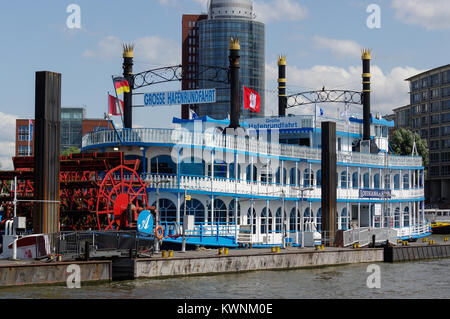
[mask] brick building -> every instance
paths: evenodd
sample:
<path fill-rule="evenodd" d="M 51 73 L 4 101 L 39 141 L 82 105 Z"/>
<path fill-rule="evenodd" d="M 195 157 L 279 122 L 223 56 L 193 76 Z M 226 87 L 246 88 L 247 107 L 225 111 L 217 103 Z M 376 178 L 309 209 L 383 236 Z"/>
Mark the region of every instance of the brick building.
<path fill-rule="evenodd" d="M 113 129 L 112 125 L 107 120 L 101 119 L 87 119 L 85 115 L 85 108 L 61 108 L 61 151 L 63 151 L 70 147 L 74 147 L 81 148 L 82 136 L 90 132 L 102 129 Z M 16 143 L 15 156 L 34 156 L 34 141 L 35 121 L 31 119 L 16 119 Z"/>

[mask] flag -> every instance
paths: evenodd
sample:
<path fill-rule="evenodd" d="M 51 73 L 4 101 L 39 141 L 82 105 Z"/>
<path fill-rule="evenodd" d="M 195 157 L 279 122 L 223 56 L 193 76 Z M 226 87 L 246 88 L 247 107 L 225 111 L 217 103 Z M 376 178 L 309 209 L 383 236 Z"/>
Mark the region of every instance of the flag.
<path fill-rule="evenodd" d="M 127 80 L 123 78 L 116 78 L 112 81 L 114 81 L 114 86 L 116 90 L 117 95 L 123 94 L 125 91 L 125 93 L 129 93 L 130 92 L 130 88 L 129 84 Z"/>
<path fill-rule="evenodd" d="M 191 119 L 197 119 L 198 117 L 198 116 L 194 110 L 190 109 L 191 115 Z"/>
<path fill-rule="evenodd" d="M 124 102 L 111 95 L 109 95 L 109 114 L 114 115 L 122 115 L 123 113 L 124 106 Z M 119 104 L 118 101 L 120 101 L 120 104 L 121 108 L 119 108 Z"/>
<path fill-rule="evenodd" d="M 255 91 L 244 86 L 244 109 L 249 109 L 255 112 L 260 112 L 260 95 Z"/>
<path fill-rule="evenodd" d="M 321 109 L 316 103 L 316 107 L 315 112 L 316 116 L 323 116 L 324 114 L 322 107 Z"/>

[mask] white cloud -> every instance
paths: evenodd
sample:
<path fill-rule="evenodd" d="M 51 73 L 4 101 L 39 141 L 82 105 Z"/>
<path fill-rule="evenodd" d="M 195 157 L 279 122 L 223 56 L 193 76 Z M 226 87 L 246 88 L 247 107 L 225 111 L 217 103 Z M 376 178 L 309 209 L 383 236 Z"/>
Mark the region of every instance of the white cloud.
<path fill-rule="evenodd" d="M 274 21 L 288 21 L 286 20 L 296 21 L 304 19 L 308 16 L 308 12 L 307 8 L 301 5 L 297 1 L 291 0 L 273 0 L 269 1 L 254 1 L 254 11 L 256 14 L 256 19 L 261 21 L 267 23 Z"/>
<path fill-rule="evenodd" d="M 339 57 L 343 57 L 356 58 L 360 57 L 361 55 L 362 46 L 356 42 L 352 40 L 341 40 L 323 37 L 321 36 L 313 36 L 313 45 L 318 49 L 324 49 L 331 50 L 333 54 Z"/>
<path fill-rule="evenodd" d="M 428 30 L 443 30 L 450 29 L 450 0 L 392 0 L 391 5 L 396 11 L 396 17 L 401 20 L 408 23 L 421 25 Z"/>
<path fill-rule="evenodd" d="M 162 66 L 175 64 L 179 64 L 181 60 L 181 46 L 176 42 L 170 39 L 165 39 L 158 36 L 149 36 L 145 37 L 139 38 L 132 42 L 135 46 L 134 54 L 135 60 L 141 63 L 158 66 Z M 120 58 L 123 52 L 122 45 L 126 42 L 115 36 L 109 36 L 100 40 L 95 49 L 91 50 L 86 50 L 83 54 L 84 58 L 107 59 Z"/>
<path fill-rule="evenodd" d="M 2 123 L 0 127 L 0 136 L 2 137 L 0 143 L 0 170 L 8 170 L 13 169 L 12 158 L 15 154 L 15 143 L 16 121 L 17 117 L 13 115 L 0 112 L 0 123 Z"/>
<path fill-rule="evenodd" d="M 288 95 L 311 90 L 320 90 L 325 86 L 326 89 L 332 89 L 362 91 L 361 77 L 362 71 L 362 66 L 352 66 L 345 68 L 323 65 L 317 65 L 307 69 L 303 69 L 290 65 L 288 60 L 287 73 L 287 83 Z M 382 115 L 391 114 L 393 109 L 402 106 L 409 104 L 409 87 L 408 82 L 404 80 L 409 77 L 424 71 L 409 67 L 395 67 L 387 72 L 383 72 L 381 68 L 376 65 L 372 65 L 371 69 L 372 77 L 372 94 L 371 98 L 372 114 L 378 112 Z M 278 113 L 276 93 L 270 93 L 266 95 L 266 114 L 269 115 Z M 278 69 L 276 61 L 266 65 L 266 80 L 268 84 L 273 82 L 276 87 Z M 334 115 L 339 106 L 342 110 L 342 106 L 330 104 L 323 107 Z M 302 109 L 298 108 L 292 109 L 293 113 L 311 112 L 311 108 L 306 107 Z M 359 107 L 355 106 L 350 110 L 355 113 L 358 113 Z M 274 86 L 266 88 L 270 91 L 274 91 Z"/>

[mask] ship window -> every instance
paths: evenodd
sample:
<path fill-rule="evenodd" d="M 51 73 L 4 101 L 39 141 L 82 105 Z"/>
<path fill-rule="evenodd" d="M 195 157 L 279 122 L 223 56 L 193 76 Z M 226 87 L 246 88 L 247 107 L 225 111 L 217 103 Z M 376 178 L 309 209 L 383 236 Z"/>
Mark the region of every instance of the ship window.
<path fill-rule="evenodd" d="M 376 189 L 380 189 L 380 174 L 376 174 L 374 177 L 374 188 Z"/>
<path fill-rule="evenodd" d="M 248 225 L 252 225 L 252 234 L 256 234 L 256 211 L 253 207 L 253 215 L 251 212 L 251 206 L 248 210 L 247 219 L 247 223 Z"/>
<path fill-rule="evenodd" d="M 182 175 L 191 176 L 195 176 L 204 177 L 205 175 L 205 162 L 197 158 L 191 158 L 183 159 L 180 166 L 180 174 Z"/>
<path fill-rule="evenodd" d="M 341 188 L 347 188 L 347 180 L 348 182 L 347 172 L 345 171 L 344 170 L 341 174 Z"/>
<path fill-rule="evenodd" d="M 276 213 L 275 222 L 275 230 L 278 234 L 279 233 L 282 231 L 282 223 L 281 208 L 279 208 Z"/>
<path fill-rule="evenodd" d="M 390 189 L 391 187 L 390 178 L 390 174 L 386 174 L 388 175 L 385 175 L 384 180 L 385 189 Z"/>
<path fill-rule="evenodd" d="M 291 168 L 290 171 L 290 185 L 294 185 L 298 184 L 296 182 L 297 178 L 296 175 L 296 170 L 295 168 Z"/>
<path fill-rule="evenodd" d="M 348 228 L 348 221 L 349 221 L 347 213 L 347 208 L 343 208 L 342 212 L 341 213 L 341 230 L 347 230 Z"/>
<path fill-rule="evenodd" d="M 230 178 L 237 179 L 239 180 L 241 176 L 241 165 L 237 164 L 237 176 L 235 176 L 235 168 L 236 164 L 232 163 L 231 163 L 229 167 L 229 170 Z"/>
<path fill-rule="evenodd" d="M 314 184 L 314 172 L 308 168 L 309 169 L 305 169 L 304 174 L 304 181 L 303 186 L 306 187 L 313 186 Z"/>
<path fill-rule="evenodd" d="M 363 176 L 363 187 L 366 188 L 370 188 L 369 177 L 369 173 L 365 173 Z"/>
<path fill-rule="evenodd" d="M 400 226 L 400 208 L 397 207 L 395 210 L 394 215 L 394 226 L 395 228 L 399 228 Z"/>
<path fill-rule="evenodd" d="M 358 172 L 356 172 L 352 174 L 352 184 L 353 188 L 357 189 L 359 186 L 358 179 L 359 175 L 358 177 Z"/>
<path fill-rule="evenodd" d="M 405 174 L 403 177 L 403 189 L 409 189 L 409 174 Z"/>
<path fill-rule="evenodd" d="M 317 227 L 316 225 L 317 231 L 319 231 L 320 233 L 321 229 L 321 221 L 322 215 L 321 208 L 319 208 L 317 212 L 316 221 L 316 223 Z"/>
<path fill-rule="evenodd" d="M 171 200 L 162 198 L 159 201 L 159 206 L 160 220 L 163 224 L 165 222 L 169 223 L 173 223 L 176 222 L 176 207 L 174 203 Z M 156 201 L 150 206 L 156 207 Z"/>
<path fill-rule="evenodd" d="M 296 230 L 296 224 L 297 226 L 296 217 L 296 211 L 295 207 L 293 208 L 292 209 L 290 214 L 289 225 L 289 232 L 295 232 Z"/>
<path fill-rule="evenodd" d="M 236 203 L 234 199 L 230 202 L 229 206 L 228 215 L 228 221 L 230 225 L 234 225 L 235 223 L 235 216 L 237 216 L 237 224 L 240 225 L 241 223 L 241 218 L 240 220 L 241 212 L 241 206 L 239 202 L 238 203 L 237 208 L 237 212 L 235 212 L 235 205 Z"/>
<path fill-rule="evenodd" d="M 309 225 L 312 220 L 311 216 L 312 218 L 311 212 L 309 207 L 307 208 L 306 208 L 304 212 L 303 225 L 303 230 L 306 231 L 310 231 L 310 227 Z"/>
<path fill-rule="evenodd" d="M 252 182 L 250 181 L 256 182 L 257 180 L 257 169 L 255 165 L 248 165 L 246 171 L 246 180 Z M 253 177 L 252 175 L 253 172 Z M 253 166 L 253 170 L 252 168 Z"/>
<path fill-rule="evenodd" d="M 283 180 L 281 183 L 281 175 L 280 177 L 281 172 L 281 168 L 278 168 L 278 170 L 276 174 L 276 182 L 277 184 L 281 184 L 285 185 L 286 184 L 287 176 L 287 171 L 285 167 L 283 170 Z"/>
<path fill-rule="evenodd" d="M 205 221 L 205 209 L 203 205 L 200 201 L 196 199 L 192 199 L 191 201 L 186 201 L 186 214 L 189 215 L 193 215 L 195 216 L 194 220 L 197 224 L 206 222 Z M 185 206 L 184 202 L 181 207 L 181 211 L 184 211 L 184 204 Z"/>
<path fill-rule="evenodd" d="M 405 207 L 404 211 L 403 226 L 405 227 L 409 226 L 409 207 Z"/>
<path fill-rule="evenodd" d="M 400 190 L 400 176 L 401 175 L 398 174 L 394 175 L 394 189 L 398 190 L 399 188 Z"/>
<path fill-rule="evenodd" d="M 227 208 L 225 204 L 222 200 L 218 199 L 214 199 L 214 221 L 211 220 L 211 204 L 208 205 L 208 222 L 212 224 L 214 224 L 214 223 L 223 225 L 226 224 L 227 220 Z"/>
<path fill-rule="evenodd" d="M 318 170 L 316 174 L 317 176 L 317 185 L 318 187 L 321 186 L 322 173 L 321 170 Z"/>

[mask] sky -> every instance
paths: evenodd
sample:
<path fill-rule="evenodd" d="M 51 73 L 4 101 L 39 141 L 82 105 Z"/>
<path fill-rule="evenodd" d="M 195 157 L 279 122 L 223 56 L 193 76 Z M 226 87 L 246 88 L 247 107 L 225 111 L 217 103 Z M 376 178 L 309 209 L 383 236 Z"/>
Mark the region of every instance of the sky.
<path fill-rule="evenodd" d="M 0 22 L 2 33 L 0 56 L 0 87 L 3 93 L 0 102 L 0 164 L 2 169 L 12 169 L 11 157 L 14 153 L 15 123 L 16 118 L 34 118 L 35 71 L 54 71 L 62 74 L 62 107 L 85 107 L 88 118 L 102 118 L 107 109 L 107 93 L 113 91 L 111 76 L 122 74 L 122 43 L 135 43 L 135 73 L 165 66 L 181 64 L 181 15 L 206 12 L 207 0 L 47 0 L 31 1 L 17 0 L 2 3 Z M 407 77 L 449 63 L 450 41 L 450 0 L 254 0 L 256 19 L 266 24 L 266 115 L 270 116 L 277 113 L 277 59 L 280 54 L 287 55 L 287 94 L 320 89 L 324 86 L 328 89 L 344 89 L 361 91 L 361 48 L 372 49 L 372 113 L 391 114 L 393 109 L 409 103 Z M 133 114 L 133 127 L 170 127 L 172 118 L 180 116 L 180 106 L 136 108 Z M 180 82 L 147 87 L 143 92 L 154 92 L 180 89 Z M 73 20 L 72 4 L 79 6 L 79 20 Z M 120 125 L 120 118 L 114 118 L 115 123 Z M 302 110 L 291 110 L 294 114 Z M 79 21 L 79 28 L 73 23 Z"/>

